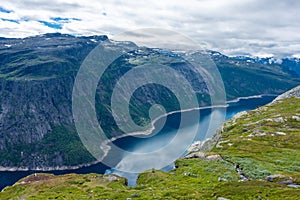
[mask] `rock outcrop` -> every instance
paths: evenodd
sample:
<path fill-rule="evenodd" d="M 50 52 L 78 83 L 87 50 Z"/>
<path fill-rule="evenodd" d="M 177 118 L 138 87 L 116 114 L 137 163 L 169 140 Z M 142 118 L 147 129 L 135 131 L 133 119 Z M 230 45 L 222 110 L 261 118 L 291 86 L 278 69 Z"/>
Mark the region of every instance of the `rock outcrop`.
<path fill-rule="evenodd" d="M 280 95 L 276 98 L 275 98 L 273 102 L 274 102 L 287 98 L 293 97 L 300 98 L 300 85 Z"/>

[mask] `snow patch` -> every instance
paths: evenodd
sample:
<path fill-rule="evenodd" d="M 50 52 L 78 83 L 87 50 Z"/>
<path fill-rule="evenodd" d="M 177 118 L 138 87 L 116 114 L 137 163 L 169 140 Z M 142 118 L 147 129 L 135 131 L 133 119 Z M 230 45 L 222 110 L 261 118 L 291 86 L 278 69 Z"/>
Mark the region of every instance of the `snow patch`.
<path fill-rule="evenodd" d="M 97 40 L 95 39 L 91 39 L 89 40 L 95 43 L 97 43 Z"/>

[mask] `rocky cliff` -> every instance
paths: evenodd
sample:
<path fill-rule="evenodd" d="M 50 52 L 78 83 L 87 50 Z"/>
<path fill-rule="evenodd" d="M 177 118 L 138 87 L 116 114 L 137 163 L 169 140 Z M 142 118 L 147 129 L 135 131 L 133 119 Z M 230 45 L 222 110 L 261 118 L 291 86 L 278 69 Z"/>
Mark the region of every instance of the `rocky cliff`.
<path fill-rule="evenodd" d="M 298 86 L 280 95 L 275 99 L 274 98 L 274 102 L 287 98 L 293 97 L 300 98 L 300 86 Z"/>

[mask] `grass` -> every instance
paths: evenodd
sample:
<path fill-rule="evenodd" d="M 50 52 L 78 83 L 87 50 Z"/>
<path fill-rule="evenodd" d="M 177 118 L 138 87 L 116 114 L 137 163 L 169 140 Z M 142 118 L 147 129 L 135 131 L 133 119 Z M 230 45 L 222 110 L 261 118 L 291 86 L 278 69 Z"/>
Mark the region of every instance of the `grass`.
<path fill-rule="evenodd" d="M 264 181 L 258 181 L 256 180 L 244 182 L 238 182 L 238 177 L 232 165 L 225 161 L 207 161 L 199 159 L 181 159 L 176 162 L 177 169 L 167 173 L 155 170 L 150 170 L 140 174 L 136 187 L 126 187 L 124 178 L 117 177 L 117 180 L 111 181 L 104 175 L 95 174 L 79 175 L 72 174 L 59 176 L 38 174 L 35 178 L 33 175 L 23 179 L 13 186 L 0 193 L 0 198 L 4 200 L 7 199 L 98 199 L 124 199 L 128 198 L 137 199 L 215 199 L 218 197 L 224 197 L 232 199 L 258 199 L 258 197 L 273 199 L 296 199 L 300 191 L 286 186 Z M 217 178 L 226 175 L 230 182 L 219 182 Z"/>
<path fill-rule="evenodd" d="M 229 131 L 223 132 L 221 141 L 228 141 L 223 143 L 221 148 L 214 147 L 212 151 L 221 155 L 229 161 L 241 165 L 242 168 L 245 174 L 252 178 L 257 179 L 266 177 L 269 174 L 273 174 L 277 173 L 294 177 L 298 182 L 300 173 L 300 123 L 292 119 L 292 116 L 300 115 L 300 100 L 296 98 L 290 98 L 292 99 L 287 99 L 280 103 L 271 106 L 263 107 L 266 109 L 259 109 L 250 112 L 239 119 L 234 123 L 225 128 Z M 272 121 L 272 119 L 282 118 L 286 121 L 283 123 Z M 266 135 L 260 136 L 250 136 L 258 133 L 263 133 Z M 277 135 L 276 132 L 282 132 L 287 135 Z M 229 142 L 232 146 L 228 146 Z"/>

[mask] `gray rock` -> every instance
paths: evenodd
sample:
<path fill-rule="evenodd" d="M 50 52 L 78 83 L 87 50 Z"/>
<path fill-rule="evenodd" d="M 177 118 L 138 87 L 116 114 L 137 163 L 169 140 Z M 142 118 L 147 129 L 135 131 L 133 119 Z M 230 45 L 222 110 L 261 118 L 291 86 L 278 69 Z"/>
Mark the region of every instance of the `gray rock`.
<path fill-rule="evenodd" d="M 222 197 L 218 197 L 217 200 L 229 200 L 229 199 Z"/>
<path fill-rule="evenodd" d="M 298 116 L 292 116 L 292 120 L 293 119 L 297 121 L 300 121 L 300 117 Z"/>
<path fill-rule="evenodd" d="M 279 123 L 284 123 L 285 122 L 283 118 L 284 117 L 277 117 L 279 118 L 274 118 L 273 121 Z"/>
<path fill-rule="evenodd" d="M 188 152 L 200 151 L 202 146 L 203 142 L 199 141 L 194 142 L 188 149 Z"/>
<path fill-rule="evenodd" d="M 112 182 L 120 179 L 118 176 L 114 175 L 107 175 L 103 177 L 108 180 L 110 182 Z"/>
<path fill-rule="evenodd" d="M 276 136 L 277 135 L 285 136 L 287 134 L 283 132 L 276 132 Z"/>
<path fill-rule="evenodd" d="M 300 86 L 298 86 L 280 95 L 275 99 L 273 101 L 271 104 L 272 104 L 280 100 L 287 98 L 293 97 L 300 98 Z"/>
<path fill-rule="evenodd" d="M 211 155 L 204 158 L 207 160 L 220 160 L 223 158 L 221 156 L 217 154 L 218 155 Z"/>
<path fill-rule="evenodd" d="M 295 188 L 300 188 L 300 185 L 294 184 L 289 184 L 286 186 L 290 187 Z"/>
<path fill-rule="evenodd" d="M 237 122 L 235 121 L 248 113 L 247 111 L 243 111 L 241 112 L 240 112 L 234 115 L 231 120 L 233 121 L 233 123 Z"/>
<path fill-rule="evenodd" d="M 204 160 L 205 156 L 205 153 L 203 152 L 196 152 L 194 153 L 188 154 L 188 155 L 184 157 L 186 158 L 203 158 Z"/>
<path fill-rule="evenodd" d="M 280 174 L 273 174 L 275 175 L 270 175 L 266 177 L 266 180 L 270 182 L 273 182 L 275 180 L 273 179 L 280 178 L 285 178 L 285 176 Z"/>
<path fill-rule="evenodd" d="M 276 183 L 281 184 L 288 185 L 293 184 L 293 181 L 291 180 L 286 180 L 282 181 Z"/>
<path fill-rule="evenodd" d="M 223 182 L 227 182 L 229 181 L 225 178 L 218 177 L 218 181 L 220 182 L 225 181 Z"/>

